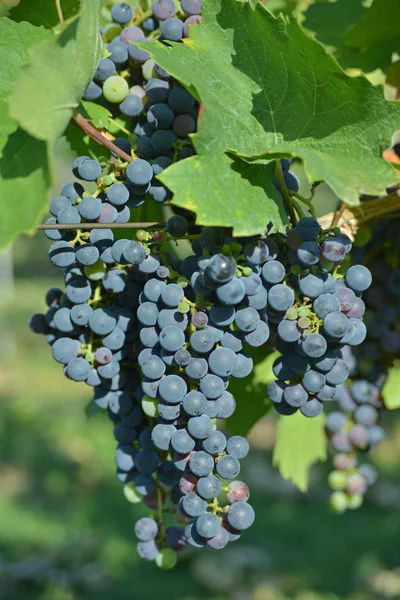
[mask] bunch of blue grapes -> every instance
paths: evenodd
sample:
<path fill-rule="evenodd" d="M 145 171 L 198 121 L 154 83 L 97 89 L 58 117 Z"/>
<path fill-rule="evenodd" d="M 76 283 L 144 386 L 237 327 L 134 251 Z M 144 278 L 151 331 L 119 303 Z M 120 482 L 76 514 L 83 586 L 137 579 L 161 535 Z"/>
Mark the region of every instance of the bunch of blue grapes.
<path fill-rule="evenodd" d="M 361 376 L 378 385 L 385 379 L 387 371 L 400 357 L 400 246 L 398 231 L 398 223 L 396 219 L 382 221 L 371 230 L 362 229 L 361 235 L 371 238 L 354 252 L 354 261 L 367 264 L 371 270 L 373 277 L 373 282 L 365 297 L 366 309 L 365 318 L 368 328 L 366 342 L 355 352 L 358 372 Z"/>
<path fill-rule="evenodd" d="M 331 497 L 332 508 L 337 512 L 343 512 L 348 508 L 358 508 L 361 504 L 369 486 L 376 482 L 377 477 L 376 470 L 370 465 L 364 464 L 358 465 L 360 455 L 364 455 L 385 439 L 385 431 L 379 423 L 384 407 L 381 398 L 381 390 L 386 378 L 388 368 L 392 367 L 400 357 L 399 303 L 400 297 L 400 277 L 399 244 L 396 219 L 382 221 L 372 229 L 363 228 L 358 236 L 357 246 L 352 253 L 352 260 L 357 263 L 364 263 L 370 267 L 373 277 L 372 285 L 365 294 L 365 302 L 366 308 L 364 318 L 367 324 L 367 337 L 362 346 L 344 349 L 344 357 L 350 369 L 351 380 L 348 387 L 342 386 L 338 398 L 339 409 L 329 414 L 327 418 L 326 428 L 331 447 L 335 454 L 333 461 L 335 469 L 329 477 L 329 482 L 334 491 Z"/>
<path fill-rule="evenodd" d="M 250 504 L 248 487 L 238 479 L 241 461 L 248 453 L 248 442 L 241 436 L 228 437 L 216 428 L 219 420 L 229 418 L 235 410 L 235 399 L 228 389 L 230 378 L 245 378 L 252 372 L 253 362 L 245 347 L 261 347 L 268 339 L 267 298 L 257 264 L 247 258 L 254 241 L 235 240 L 217 228 L 206 228 L 192 240 L 193 254 L 180 261 L 172 260 L 162 248 L 164 241 L 186 238 L 189 225 L 184 217 L 176 215 L 169 219 L 164 230 L 148 232 L 139 229 L 136 240 L 115 239 L 111 229 L 73 230 L 46 230 L 47 234 L 57 232 L 65 237 L 54 242 L 49 251 L 51 263 L 64 269 L 65 289 L 51 289 L 46 296 L 47 313 L 33 315 L 30 322 L 33 331 L 44 334 L 56 361 L 62 365 L 66 377 L 94 388 L 93 405 L 105 411 L 113 423 L 117 448 L 115 457 L 118 477 L 123 484 L 126 497 L 132 502 L 143 501 L 154 513 L 135 527 L 139 555 L 168 569 L 176 560 L 176 553 L 187 545 L 220 548 L 237 539 L 254 522 L 254 512 Z M 77 225 L 76 215 L 87 198 L 95 205 L 99 196 L 85 196 L 78 182 L 63 187 L 63 195 L 51 201 L 52 209 L 66 197 L 70 202 L 57 213 L 58 222 Z M 83 168 L 97 166 L 97 162 L 81 157 L 73 168 L 77 176 L 89 181 L 89 175 Z M 172 503 L 177 523 L 166 524 Z M 267 249 L 269 240 L 261 241 Z M 131 163 L 141 166 L 141 160 Z"/>
<path fill-rule="evenodd" d="M 290 415 L 299 410 L 305 417 L 316 417 L 322 412 L 324 403 L 334 400 L 338 393 L 338 387 L 349 378 L 349 366 L 343 355 L 343 348 L 359 346 L 366 338 L 366 327 L 362 319 L 365 309 L 361 294 L 371 286 L 371 272 L 364 265 L 353 265 L 342 275 L 341 266 L 352 247 L 350 239 L 337 228 L 323 233 L 318 221 L 310 216 L 302 219 L 284 235 L 274 235 L 273 260 L 269 260 L 260 241 L 249 248 L 249 260 L 257 261 L 264 284 L 263 292 L 268 298 L 267 315 L 275 337 L 275 347 L 282 355 L 274 362 L 273 369 L 276 379 L 268 385 L 267 394 L 279 414 Z"/>
<path fill-rule="evenodd" d="M 155 178 L 173 162 L 167 156 L 159 157 L 151 161 L 137 158 L 128 164 L 124 164 L 112 157 L 106 162 L 102 163 L 87 156 L 80 156 L 73 161 L 72 168 L 73 175 L 83 183 L 95 182 L 98 188 L 90 194 L 79 181 L 68 182 L 62 188 L 60 195 L 52 198 L 49 209 L 52 216 L 45 223 L 77 226 L 81 223 L 128 223 L 135 213 L 135 209 L 142 205 L 148 196 L 159 202 L 166 202 L 170 196 L 169 191 Z M 75 231 L 67 229 L 45 229 L 45 235 L 55 242 L 49 257 L 56 266 L 67 267 L 77 261 L 86 268 L 92 266 L 99 260 L 106 264 L 112 264 L 115 260 L 111 252 L 111 239 L 100 244 L 98 238 L 105 234 L 103 229 L 99 234 L 94 231 Z"/>
<path fill-rule="evenodd" d="M 337 409 L 327 415 L 326 430 L 330 445 L 335 454 L 333 461 L 334 469 L 329 476 L 328 482 L 333 491 L 330 500 L 331 507 L 335 512 L 342 513 L 349 509 L 356 509 L 360 507 L 368 488 L 377 481 L 377 471 L 372 465 L 365 463 L 359 464 L 359 458 L 375 446 L 383 441 L 385 437 L 385 431 L 379 424 L 382 403 L 380 397 L 380 388 L 367 380 L 355 378 L 351 380 L 349 388 L 342 384 L 339 388 Z"/>
<path fill-rule="evenodd" d="M 135 46 L 137 41 L 143 43 L 157 39 L 166 43 L 170 41 L 178 42 L 184 37 L 189 37 L 190 26 L 201 22 L 201 0 L 182 0 L 179 13 L 173 0 L 157 0 L 152 6 L 153 16 L 142 22 L 127 3 L 116 3 L 111 10 L 105 9 L 101 13 L 109 23 L 101 30 L 109 56 L 100 60 L 96 73 L 84 95 L 84 100 L 101 103 L 109 109 L 114 117 L 121 116 L 130 133 L 127 137 L 117 138 L 115 143 L 128 153 L 133 149 L 137 156 L 147 160 L 162 157 L 163 161 L 168 163 L 194 155 L 194 150 L 189 136 L 195 132 L 199 108 L 195 98 L 152 60 L 148 52 Z M 148 191 L 156 201 L 163 201 L 169 198 L 169 190 L 159 184 Z"/>

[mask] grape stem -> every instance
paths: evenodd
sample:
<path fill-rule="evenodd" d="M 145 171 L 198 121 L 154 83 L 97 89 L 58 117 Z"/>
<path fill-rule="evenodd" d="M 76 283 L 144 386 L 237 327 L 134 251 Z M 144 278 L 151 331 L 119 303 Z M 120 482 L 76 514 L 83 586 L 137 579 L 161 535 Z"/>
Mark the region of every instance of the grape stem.
<path fill-rule="evenodd" d="M 297 214 L 300 219 L 305 217 L 305 215 L 300 203 L 296 201 L 293 197 L 292 199 L 292 203 L 295 209 Z"/>
<path fill-rule="evenodd" d="M 280 191 L 283 199 L 293 227 L 295 226 L 297 221 L 292 202 L 285 182 L 282 168 L 281 164 L 280 159 L 276 160 L 275 176 L 277 180 Z"/>
<path fill-rule="evenodd" d="M 144 21 L 153 16 L 153 11 L 152 9 L 148 9 L 137 16 L 134 20 L 134 25 L 136 26 L 140 26 Z"/>
<path fill-rule="evenodd" d="M 132 162 L 132 157 L 126 153 L 114 144 L 93 127 L 78 111 L 75 111 L 72 120 L 77 126 L 93 139 L 101 145 L 109 150 L 114 153 L 125 161 Z"/>
<path fill-rule="evenodd" d="M 289 195 L 298 199 L 299 200 L 308 207 L 310 213 L 312 217 L 316 218 L 315 210 L 312 204 L 312 200 L 315 195 L 315 192 L 313 188 L 310 198 L 306 198 L 297 192 L 295 192 L 291 190 L 289 190 Z"/>
<path fill-rule="evenodd" d="M 60 0 L 55 0 L 55 3 L 59 21 L 61 29 L 63 29 L 65 25 L 65 23 L 61 6 Z"/>

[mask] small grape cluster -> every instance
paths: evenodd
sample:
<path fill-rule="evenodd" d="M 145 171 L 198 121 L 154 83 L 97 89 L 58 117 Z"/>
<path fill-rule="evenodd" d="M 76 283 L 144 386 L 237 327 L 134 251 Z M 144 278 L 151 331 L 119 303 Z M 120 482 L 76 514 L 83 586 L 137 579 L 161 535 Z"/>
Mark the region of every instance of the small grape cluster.
<path fill-rule="evenodd" d="M 331 498 L 332 509 L 338 512 L 343 512 L 348 508 L 356 508 L 361 504 L 368 487 L 376 482 L 377 476 L 375 469 L 370 465 L 357 466 L 358 453 L 364 454 L 384 440 L 386 431 L 378 424 L 384 408 L 381 398 L 381 390 L 387 375 L 387 369 L 391 367 L 400 356 L 400 333 L 398 329 L 400 288 L 399 253 L 399 241 L 396 221 L 385 220 L 372 229 L 362 228 L 357 237 L 357 246 L 353 249 L 351 258 L 357 263 L 365 263 L 370 267 L 373 277 L 372 285 L 365 294 L 365 312 L 364 319 L 367 324 L 367 338 L 361 346 L 343 349 L 344 358 L 350 369 L 351 381 L 349 387 L 340 386 L 338 400 L 340 411 L 335 411 L 328 415 L 326 428 L 331 447 L 336 454 L 333 461 L 335 469 L 330 475 L 329 482 L 334 491 Z"/>
<path fill-rule="evenodd" d="M 355 353 L 359 375 L 379 385 L 385 379 L 387 370 L 400 356 L 400 248 L 398 232 L 398 225 L 396 220 L 384 221 L 371 230 L 363 230 L 370 240 L 355 250 L 354 255 L 354 261 L 369 264 L 373 277 L 373 283 L 365 297 L 366 309 L 365 320 L 368 326 L 367 338 L 365 342 Z"/>
<path fill-rule="evenodd" d="M 380 398 L 380 389 L 370 382 L 360 379 L 353 379 L 349 388 L 342 384 L 339 388 L 337 397 L 339 409 L 328 414 L 326 424 L 327 435 L 332 448 L 336 453 L 333 462 L 335 470 L 331 472 L 328 480 L 329 484 L 334 491 L 331 496 L 330 503 L 332 508 L 335 512 L 342 513 L 349 509 L 355 509 L 361 506 L 365 494 L 368 488 L 376 482 L 377 476 L 375 468 L 369 464 L 358 465 L 357 454 L 366 452 L 384 440 L 385 434 L 384 429 L 378 424 L 382 405 Z"/>
<path fill-rule="evenodd" d="M 118 116 L 123 119 L 125 124 L 122 128 L 129 136 L 116 139 L 114 143 L 129 154 L 132 148 L 138 157 L 147 160 L 162 157 L 170 162 L 193 155 L 194 149 L 189 137 L 196 129 L 199 107 L 194 97 L 151 59 L 148 52 L 136 46 L 136 42 L 144 43 L 154 39 L 177 42 L 189 35 L 189 25 L 201 23 L 201 0 L 182 0 L 181 9 L 176 17 L 177 10 L 173 0 L 158 0 L 152 5 L 153 16 L 142 21 L 139 15 L 135 15 L 131 7 L 125 3 L 115 4 L 110 11 L 105 8 L 101 14 L 109 23 L 102 32 L 109 56 L 100 60 L 93 79 L 83 96 L 83 100 L 100 102 L 110 110 L 114 118 Z M 157 201 L 164 201 L 170 197 L 170 192 L 163 186 L 155 184 L 149 190 L 149 194 Z"/>
<path fill-rule="evenodd" d="M 273 372 L 277 379 L 268 384 L 267 394 L 280 414 L 291 415 L 299 409 L 307 417 L 315 417 L 323 411 L 323 403 L 335 399 L 339 385 L 344 383 L 349 375 L 349 367 L 342 355 L 342 349 L 347 345 L 353 347 L 362 343 L 366 336 L 366 328 L 362 320 L 365 307 L 360 295 L 371 285 L 371 273 L 364 265 L 355 265 L 349 268 L 344 277 L 337 270 L 351 249 L 351 240 L 337 229 L 322 233 L 318 222 L 312 216 L 302 219 L 285 235 L 275 235 L 276 248 L 274 261 L 265 261 L 261 271 L 268 296 L 268 319 L 274 331 L 276 349 L 282 354 L 273 364 Z"/>
<path fill-rule="evenodd" d="M 142 159 L 136 159 L 125 165 L 111 158 L 103 164 L 87 156 L 80 156 L 73 161 L 72 172 L 76 178 L 86 182 L 96 182 L 98 188 L 92 193 L 86 192 L 82 184 L 76 181 L 68 182 L 62 187 L 61 194 L 52 198 L 49 209 L 52 216 L 46 220 L 46 224 L 78 225 L 82 223 L 128 223 L 131 217 L 131 209 L 135 209 L 144 203 L 147 193 L 163 202 L 169 198 L 169 193 L 165 187 L 154 178 L 173 162 L 166 156 L 157 158 L 150 163 Z M 69 229 L 45 229 L 45 235 L 55 243 L 50 251 L 50 259 L 56 266 L 67 267 L 76 261 L 86 267 L 90 267 L 100 260 L 107 265 L 117 262 L 111 251 L 112 241 L 111 237 L 106 241 L 104 230 L 96 231 L 78 231 L 78 235 Z"/>

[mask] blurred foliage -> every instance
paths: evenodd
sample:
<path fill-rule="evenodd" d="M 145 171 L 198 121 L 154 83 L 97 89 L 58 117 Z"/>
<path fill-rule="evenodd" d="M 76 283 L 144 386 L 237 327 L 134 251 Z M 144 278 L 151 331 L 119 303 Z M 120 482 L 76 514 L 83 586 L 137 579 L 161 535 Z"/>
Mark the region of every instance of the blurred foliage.
<path fill-rule="evenodd" d="M 17 279 L 14 299 L 0 311 L 5 323 L 0 338 L 2 350 L 7 336 L 16 336 L 16 353 L 4 352 L 0 377 L 0 482 L 0 597 L 12 600 L 107 600 L 112 596 L 113 600 L 152 600 L 160 595 L 166 600 L 372 600 L 399 597 L 398 551 L 400 494 L 399 486 L 400 425 L 394 414 L 389 414 L 394 433 L 376 455 L 376 462 L 384 475 L 360 511 L 339 518 L 326 509 L 328 494 L 325 465 L 313 470 L 310 494 L 303 496 L 271 468 L 271 451 L 274 416 L 267 417 L 253 428 L 250 438 L 254 449 L 244 464 L 243 479 L 249 483 L 257 516 L 256 526 L 242 536 L 242 540 L 220 552 L 206 550 L 186 552 L 176 570 L 161 573 L 154 565 L 141 562 L 136 555 L 133 531 L 134 518 L 145 513 L 145 508 L 126 502 L 114 473 L 112 425 L 101 416 L 86 422 L 84 407 L 90 396 L 90 389 L 65 379 L 60 366 L 53 361 L 44 339 L 31 333 L 26 326 L 30 312 L 44 309 L 43 297 L 50 281 Z M 58 283 L 54 276 L 51 285 Z"/>

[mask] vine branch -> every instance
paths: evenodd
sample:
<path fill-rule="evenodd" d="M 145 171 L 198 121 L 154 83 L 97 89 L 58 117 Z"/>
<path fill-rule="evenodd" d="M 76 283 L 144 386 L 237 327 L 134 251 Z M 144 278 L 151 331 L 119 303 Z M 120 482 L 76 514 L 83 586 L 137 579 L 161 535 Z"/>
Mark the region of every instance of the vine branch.
<path fill-rule="evenodd" d="M 117 155 L 125 161 L 132 162 L 132 157 L 126 153 L 114 144 L 103 135 L 85 119 L 83 117 L 78 111 L 75 111 L 72 120 L 79 128 L 87 134 L 93 139 L 101 145 Z"/>
<path fill-rule="evenodd" d="M 139 222 L 117 223 L 102 223 L 94 222 L 96 223 L 84 222 L 86 223 L 70 224 L 60 224 L 54 223 L 50 224 L 42 223 L 37 226 L 37 230 L 77 230 L 84 229 L 88 230 L 95 229 L 137 229 L 160 228 L 165 228 L 166 224 L 157 222 Z"/>

